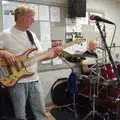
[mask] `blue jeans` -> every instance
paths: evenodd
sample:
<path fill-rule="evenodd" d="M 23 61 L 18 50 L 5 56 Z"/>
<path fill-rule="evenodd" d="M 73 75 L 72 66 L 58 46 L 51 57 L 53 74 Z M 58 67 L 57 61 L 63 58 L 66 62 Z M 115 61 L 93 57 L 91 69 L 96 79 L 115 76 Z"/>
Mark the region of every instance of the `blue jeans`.
<path fill-rule="evenodd" d="M 16 117 L 17 118 L 26 120 L 26 112 L 25 108 L 27 99 L 29 99 L 31 108 L 33 113 L 35 117 L 35 120 L 47 120 L 47 116 L 45 114 L 45 103 L 43 97 L 43 91 L 41 87 L 43 86 L 41 85 L 40 81 L 33 81 L 35 82 L 19 83 L 17 84 L 11 88 L 9 88 L 9 91 L 11 98 L 14 110 Z"/>

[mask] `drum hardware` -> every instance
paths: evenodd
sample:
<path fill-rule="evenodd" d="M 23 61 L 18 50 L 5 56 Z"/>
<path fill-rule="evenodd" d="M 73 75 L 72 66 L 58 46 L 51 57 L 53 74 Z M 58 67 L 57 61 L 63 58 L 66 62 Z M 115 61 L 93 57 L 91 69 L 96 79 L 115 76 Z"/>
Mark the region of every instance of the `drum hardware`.
<path fill-rule="evenodd" d="M 98 116 L 103 120 L 105 120 L 105 118 L 102 114 L 95 110 L 97 109 L 95 108 L 96 102 L 96 97 L 97 99 L 99 92 L 98 90 L 99 86 L 99 82 L 100 78 L 99 75 L 100 77 L 99 73 L 100 74 L 98 66 L 98 62 L 96 65 L 96 72 L 94 71 L 90 71 L 90 76 L 89 74 L 90 78 L 92 84 L 90 88 L 90 97 L 92 101 L 92 110 L 81 120 L 86 120 L 90 118 L 88 117 L 92 117 L 94 119 L 92 120 L 96 120 L 95 119 L 96 114 Z M 92 68 L 94 66 L 93 64 Z M 97 85 L 97 90 L 96 88 Z"/>
<path fill-rule="evenodd" d="M 74 70 L 73 69 L 69 62 L 74 62 L 74 63 L 78 64 L 78 65 L 81 64 L 81 63 L 85 58 L 81 56 L 80 55 L 78 56 L 78 55 L 70 56 L 72 58 L 69 60 L 69 55 L 66 57 L 63 56 L 62 59 L 68 65 L 72 72 L 74 72 Z M 73 93 L 73 108 L 74 110 L 73 111 L 74 112 L 74 115 L 76 119 L 78 119 L 78 113 L 77 113 L 77 105 L 76 105 L 76 91 L 77 91 L 77 80 L 75 81 L 75 89 Z M 82 74 L 80 73 L 81 75 L 80 75 L 80 78 L 81 76 L 83 77 Z M 86 77 L 86 76 L 83 76 Z M 81 92 L 80 95 L 81 95 Z M 68 61 L 70 61 L 68 62 Z M 84 95 L 83 96 L 84 96 Z"/>
<path fill-rule="evenodd" d="M 109 86 L 113 83 L 113 81 L 117 81 L 115 80 L 114 79 L 111 83 L 110 81 L 112 80 L 104 79 L 106 78 L 100 74 L 101 67 L 104 67 L 104 65 L 100 66 L 99 65 L 97 62 L 97 71 L 95 72 L 96 71 L 92 71 L 90 72 L 96 75 L 96 77 L 91 75 L 91 78 L 90 75 L 88 79 L 91 80 L 91 84 L 90 84 L 91 86 L 92 84 L 93 90 L 90 85 L 90 89 L 91 89 L 90 92 L 91 93 L 89 98 L 92 100 L 92 112 L 91 110 L 83 120 L 86 120 L 90 117 L 95 118 L 97 114 L 97 116 L 98 116 L 103 120 L 109 120 L 109 114 L 107 118 L 106 118 L 104 114 L 102 114 L 97 111 L 96 111 L 95 107 L 96 103 L 96 99 L 97 97 L 99 101 L 100 98 L 98 98 L 100 93 L 103 92 L 104 95 L 104 88 L 108 87 Z M 108 102 L 112 102 L 114 104 L 115 101 L 118 105 L 119 101 L 119 98 L 115 96 L 111 96 L 111 94 L 109 95 L 106 94 L 105 97 L 106 95 L 108 100 L 105 101 Z M 75 117 L 75 118 L 79 118 L 78 117 L 76 106 L 76 96 L 74 93 L 73 98 L 73 103 L 72 103 L 74 110 L 73 110 Z M 73 71 L 73 69 L 67 60 L 65 59 L 64 61 L 68 64 L 72 71 Z M 83 75 L 80 75 L 80 78 L 84 78 L 87 79 L 87 77 Z M 103 86 L 99 89 L 98 86 L 101 85 Z M 101 79 L 103 80 L 101 84 L 100 78 Z M 96 84 L 97 86 L 97 91 L 96 88 Z M 75 63 L 78 64 L 78 62 Z M 84 97 L 84 92 L 83 95 Z M 93 65 L 92 67 L 94 67 Z M 102 99 L 104 99 L 103 97 Z M 107 108 L 109 108 L 108 106 Z"/>
<path fill-rule="evenodd" d="M 69 58 L 69 54 L 67 54 L 68 56 L 66 57 L 66 56 L 63 56 L 61 57 L 62 61 L 64 61 L 69 67 L 71 69 L 72 73 L 74 73 L 73 67 L 70 64 L 69 62 L 76 62 L 78 65 L 82 60 L 86 58 L 83 58 L 77 55 L 77 58 L 76 55 L 74 57 L 71 57 L 71 58 L 74 58 L 74 60 L 71 61 L 71 60 L 69 61 L 69 59 L 66 58 Z M 73 103 L 71 104 L 73 106 L 73 110 L 70 111 L 74 112 L 74 117 L 75 117 L 75 119 L 78 119 L 79 117 L 78 117 L 78 113 L 77 113 L 77 104 L 76 104 L 77 80 L 75 80 L 75 86 L 74 86 L 75 88 L 74 88 L 74 91 L 72 92 L 72 100 L 73 100 Z M 76 61 L 76 59 L 78 60 Z M 70 110 L 70 109 L 68 108 Z M 75 61 L 74 60 L 75 60 Z M 69 61 L 69 62 L 68 61 Z M 69 88 L 68 88 L 69 89 Z M 68 90 L 69 91 L 69 90 Z M 69 106 L 68 107 L 69 107 Z"/>
<path fill-rule="evenodd" d="M 101 116 L 99 117 L 103 120 L 109 120 L 109 117 L 111 120 L 115 120 L 113 119 L 111 119 L 111 115 L 112 117 L 114 116 L 115 118 L 116 114 L 112 115 L 113 113 L 113 112 L 112 110 L 111 113 L 106 112 L 105 114 L 101 113 L 99 113 L 99 112 L 95 110 L 95 103 L 96 105 L 95 101 L 97 97 L 98 98 L 97 101 L 98 103 L 98 100 L 105 102 L 106 105 L 107 102 L 113 105 L 111 106 L 108 105 L 107 108 L 108 111 L 110 109 L 111 110 L 111 107 L 116 107 L 115 102 L 116 101 L 118 100 L 119 101 L 118 97 L 115 97 L 118 96 L 118 95 L 115 96 L 114 94 L 114 92 L 112 97 L 111 92 L 109 94 L 109 89 L 107 92 L 105 89 L 111 86 L 112 88 L 115 87 L 113 83 L 118 82 L 114 79 L 111 80 L 105 79 L 105 77 L 101 75 L 101 67 L 103 67 L 107 64 L 102 65 L 102 66 L 97 63 L 97 68 L 96 72 L 94 71 L 90 71 L 95 75 L 96 75 L 96 79 L 95 80 L 95 76 L 91 76 L 91 77 L 89 76 L 89 78 L 88 77 L 88 76 L 85 75 L 80 75 L 80 79 L 84 78 L 87 79 L 88 79 L 90 80 L 90 85 L 94 85 L 95 85 L 96 88 L 96 84 L 97 86 L 97 90 L 96 90 L 91 89 L 91 86 L 90 87 L 89 95 L 86 95 L 86 93 L 79 93 L 84 97 L 89 97 L 90 100 L 92 100 L 92 106 L 93 110 L 91 111 L 90 112 L 83 120 L 85 120 L 89 118 L 89 117 L 93 117 L 93 114 L 99 116 Z M 96 95 L 91 94 L 92 92 L 97 94 L 95 94 Z M 96 65 L 91 66 L 94 68 Z M 103 95 L 104 96 L 101 96 L 101 92 Z M 93 78 L 94 80 L 94 82 L 92 80 Z M 98 81 L 96 80 L 97 78 L 98 80 Z M 106 100 L 104 101 L 103 101 L 104 99 Z M 102 79 L 103 81 L 100 80 Z M 100 89 L 99 87 L 100 84 Z M 106 97 L 108 98 L 104 98 L 105 97 Z M 102 97 L 102 99 L 100 98 Z M 94 102 L 94 106 L 93 104 Z M 96 117 L 95 115 L 94 117 Z M 92 86 L 93 87 L 95 86 Z M 95 93 L 94 91 L 95 90 Z M 95 84 L 94 83 L 95 82 Z M 96 92 L 97 91 L 97 93 Z"/>
<path fill-rule="evenodd" d="M 101 21 L 96 20 L 96 22 L 95 22 L 101 36 L 102 40 L 102 41 L 104 44 L 106 50 L 108 54 L 109 59 L 111 63 L 114 67 L 113 68 L 114 72 L 115 72 L 118 83 L 117 82 L 118 86 L 117 84 L 118 88 L 120 84 L 120 76 L 118 70 L 117 71 L 115 63 L 111 54 L 111 47 L 110 50 L 107 44 L 106 39 L 107 38 L 105 38 L 101 29 L 101 27 L 99 23 Z M 113 39 L 115 35 L 116 30 L 116 26 L 114 23 L 114 28 L 115 28 L 112 40 L 111 45 L 112 46 Z M 117 119 L 115 120 L 120 120 L 120 119 L 115 118 Z M 120 113 L 120 111 L 117 112 Z M 119 110 L 120 110 L 120 109 L 119 108 Z"/>
<path fill-rule="evenodd" d="M 120 98 L 118 98 L 120 97 L 116 98 L 112 101 L 115 103 L 119 103 L 120 102 Z"/>
<path fill-rule="evenodd" d="M 120 118 L 120 98 L 118 98 L 116 99 L 118 104 L 117 105 L 117 111 L 116 120 L 119 120 Z"/>
<path fill-rule="evenodd" d="M 119 110 L 120 112 L 119 108 L 120 110 L 120 89 L 118 88 L 114 88 L 110 86 L 106 86 L 105 89 L 104 88 L 102 92 L 101 90 L 101 94 L 103 92 L 102 96 L 99 97 L 96 103 L 96 104 L 98 108 L 101 107 L 104 109 L 105 109 L 111 113 L 109 113 L 110 119 L 111 120 L 117 120 L 115 119 L 120 120 L 120 115 Z"/>

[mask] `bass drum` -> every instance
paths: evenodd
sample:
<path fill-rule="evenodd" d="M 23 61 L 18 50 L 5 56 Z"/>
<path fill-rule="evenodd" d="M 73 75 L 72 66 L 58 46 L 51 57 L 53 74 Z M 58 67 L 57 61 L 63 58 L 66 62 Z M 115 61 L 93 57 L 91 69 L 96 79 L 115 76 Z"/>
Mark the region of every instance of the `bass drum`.
<path fill-rule="evenodd" d="M 51 89 L 51 97 L 54 104 L 60 106 L 70 104 L 72 103 L 72 97 L 68 91 L 67 86 L 68 82 L 68 78 L 61 78 L 56 81 L 55 82 L 52 86 Z"/>

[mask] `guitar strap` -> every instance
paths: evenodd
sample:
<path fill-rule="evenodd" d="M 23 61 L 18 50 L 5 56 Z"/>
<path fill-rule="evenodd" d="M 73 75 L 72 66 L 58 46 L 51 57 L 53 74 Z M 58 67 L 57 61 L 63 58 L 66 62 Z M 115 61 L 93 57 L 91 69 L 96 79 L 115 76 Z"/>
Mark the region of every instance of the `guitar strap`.
<path fill-rule="evenodd" d="M 27 30 L 26 32 L 28 36 L 29 40 L 31 43 L 31 44 L 35 46 L 37 50 L 37 47 L 34 41 L 33 36 L 31 32 Z"/>

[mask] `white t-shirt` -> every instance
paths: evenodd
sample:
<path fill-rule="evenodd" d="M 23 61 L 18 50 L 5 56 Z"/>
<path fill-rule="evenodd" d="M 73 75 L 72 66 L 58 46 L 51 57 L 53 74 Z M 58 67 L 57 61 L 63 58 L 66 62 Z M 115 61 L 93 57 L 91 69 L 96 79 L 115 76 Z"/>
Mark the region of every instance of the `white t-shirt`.
<path fill-rule="evenodd" d="M 19 30 L 14 27 L 13 28 L 5 30 L 4 32 L 0 34 L 0 47 L 1 49 L 5 49 L 14 54 L 17 56 L 21 55 L 27 50 L 34 47 L 31 43 L 27 35 L 27 33 Z M 34 72 L 34 75 L 26 77 L 21 78 L 18 82 L 19 83 L 29 82 L 38 80 L 37 67 L 37 63 L 33 64 L 32 66 L 28 67 L 27 68 L 28 71 L 30 72 Z M 41 51 L 42 51 L 42 47 L 40 45 L 39 41 L 36 36 L 33 32 L 31 32 L 33 36 L 34 41 L 38 49 L 38 51 L 30 53 L 30 56 L 33 56 L 36 52 Z"/>

